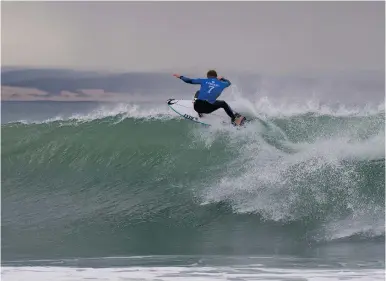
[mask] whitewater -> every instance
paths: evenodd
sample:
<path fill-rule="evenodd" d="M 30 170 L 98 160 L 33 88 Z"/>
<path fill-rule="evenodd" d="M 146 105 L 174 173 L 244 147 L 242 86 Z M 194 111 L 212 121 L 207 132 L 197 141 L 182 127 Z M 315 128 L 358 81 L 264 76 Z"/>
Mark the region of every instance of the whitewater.
<path fill-rule="evenodd" d="M 6 280 L 22 280 L 26 273 L 35 280 L 179 280 L 384 280 L 385 194 L 385 116 L 383 103 L 357 106 L 331 105 L 314 100 L 302 101 L 273 100 L 263 96 L 254 100 L 238 95 L 229 100 L 235 110 L 255 119 L 242 130 L 222 125 L 209 128 L 181 119 L 166 106 L 166 98 L 158 102 L 96 103 L 2 103 L 2 277 Z"/>

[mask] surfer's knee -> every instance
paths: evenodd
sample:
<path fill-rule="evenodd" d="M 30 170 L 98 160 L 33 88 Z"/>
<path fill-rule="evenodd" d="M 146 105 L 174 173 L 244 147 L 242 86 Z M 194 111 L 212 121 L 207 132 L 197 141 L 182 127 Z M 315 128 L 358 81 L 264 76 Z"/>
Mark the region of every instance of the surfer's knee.
<path fill-rule="evenodd" d="M 224 108 L 228 107 L 228 104 L 223 100 L 217 100 L 216 103 L 219 107 Z"/>

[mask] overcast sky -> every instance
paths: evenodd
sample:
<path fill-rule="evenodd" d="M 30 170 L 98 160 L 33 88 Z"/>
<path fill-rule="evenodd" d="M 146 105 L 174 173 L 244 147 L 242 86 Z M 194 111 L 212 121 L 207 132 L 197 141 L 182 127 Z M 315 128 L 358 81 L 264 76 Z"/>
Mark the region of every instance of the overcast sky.
<path fill-rule="evenodd" d="M 246 71 L 276 73 L 350 71 L 383 70 L 385 61 L 385 5 L 383 1 L 372 2 L 171 2 L 2 2 L 2 65 L 16 66 L 62 67 L 78 69 L 125 71 L 169 71 L 182 72 L 191 70 L 203 72 L 212 67 L 220 71 Z"/>

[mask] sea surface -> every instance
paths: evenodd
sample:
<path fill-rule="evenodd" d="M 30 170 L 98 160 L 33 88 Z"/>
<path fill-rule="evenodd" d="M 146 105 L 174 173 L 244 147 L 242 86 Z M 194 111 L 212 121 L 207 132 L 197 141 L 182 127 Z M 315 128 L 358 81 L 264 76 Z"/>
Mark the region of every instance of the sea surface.
<path fill-rule="evenodd" d="M 332 105 L 304 101 L 295 103 L 274 103 L 265 97 L 252 102 L 241 99 L 230 104 L 253 120 L 242 129 L 221 125 L 208 128 L 182 119 L 169 110 L 165 102 L 96 103 L 90 102 L 2 102 L 1 114 L 2 200 L 2 280 L 286 280 L 385 280 L 385 115 L 383 102 L 379 105 L 347 106 L 343 103 Z"/>

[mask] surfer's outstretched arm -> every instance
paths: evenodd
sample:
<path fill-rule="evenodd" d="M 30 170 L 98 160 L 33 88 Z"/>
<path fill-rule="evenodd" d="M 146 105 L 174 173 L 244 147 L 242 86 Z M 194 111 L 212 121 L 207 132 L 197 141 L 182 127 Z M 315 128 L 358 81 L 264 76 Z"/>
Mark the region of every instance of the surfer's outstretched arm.
<path fill-rule="evenodd" d="M 201 84 L 201 80 L 203 79 L 192 79 L 187 77 L 181 76 L 180 75 L 180 79 L 186 83 L 193 84 Z"/>
<path fill-rule="evenodd" d="M 193 79 L 186 77 L 185 77 L 181 75 L 176 74 L 172 75 L 180 79 L 186 83 L 191 84 L 200 84 L 202 83 L 202 79 L 198 78 L 197 79 Z"/>

